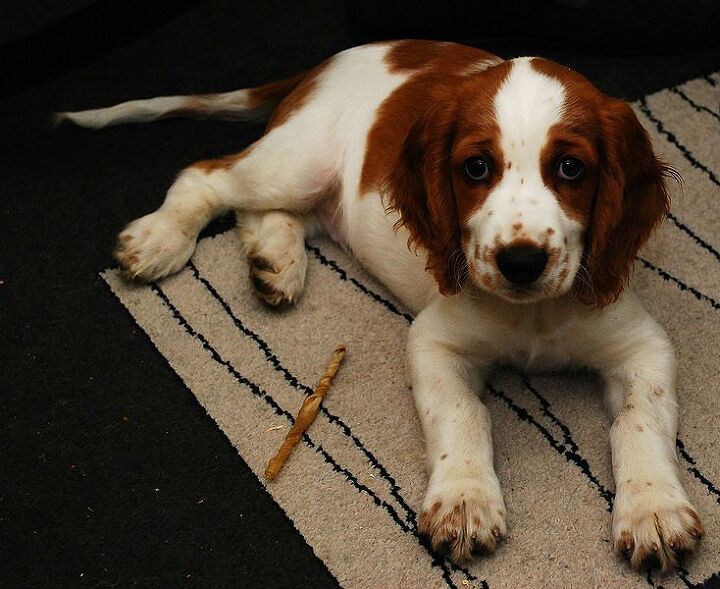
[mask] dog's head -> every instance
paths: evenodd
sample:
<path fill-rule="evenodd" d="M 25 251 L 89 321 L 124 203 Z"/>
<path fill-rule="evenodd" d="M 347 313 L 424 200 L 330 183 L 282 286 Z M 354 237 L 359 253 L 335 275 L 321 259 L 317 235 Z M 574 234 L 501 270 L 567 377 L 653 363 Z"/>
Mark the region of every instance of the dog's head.
<path fill-rule="evenodd" d="M 456 292 L 470 279 L 477 287 L 513 302 L 527 302 L 573 292 L 580 301 L 599 307 L 616 300 L 627 282 L 636 253 L 668 211 L 669 201 L 664 179 L 672 172 L 654 156 L 649 138 L 627 103 L 605 96 L 583 77 L 555 63 L 540 59 L 523 58 L 502 63 L 442 91 L 412 127 L 387 185 L 391 208 L 397 210 L 413 244 L 427 251 L 428 266 L 444 295 Z"/>

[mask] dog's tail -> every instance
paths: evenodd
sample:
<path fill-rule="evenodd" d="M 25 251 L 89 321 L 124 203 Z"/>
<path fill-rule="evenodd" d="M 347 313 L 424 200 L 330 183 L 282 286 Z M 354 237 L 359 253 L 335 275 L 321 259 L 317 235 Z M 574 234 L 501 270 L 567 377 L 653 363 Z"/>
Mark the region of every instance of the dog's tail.
<path fill-rule="evenodd" d="M 54 113 L 52 122 L 56 125 L 67 121 L 83 127 L 97 129 L 109 126 L 130 123 L 149 122 L 161 119 L 180 117 L 201 118 L 210 118 L 245 121 L 262 121 L 267 119 L 279 102 L 289 94 L 306 76 L 308 72 L 304 72 L 286 79 L 257 87 L 238 90 L 224 93 L 181 96 L 166 96 L 140 100 L 133 100 L 105 108 L 83 111 Z"/>

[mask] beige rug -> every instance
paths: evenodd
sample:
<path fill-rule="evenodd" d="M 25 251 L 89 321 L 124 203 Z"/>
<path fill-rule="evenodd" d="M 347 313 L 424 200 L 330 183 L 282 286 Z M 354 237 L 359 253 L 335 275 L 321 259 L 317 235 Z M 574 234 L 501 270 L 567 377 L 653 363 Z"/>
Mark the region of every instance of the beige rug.
<path fill-rule="evenodd" d="M 684 196 L 676 192 L 672 214 L 638 261 L 633 285 L 655 317 L 667 328 L 679 354 L 680 427 L 678 449 L 683 481 L 708 530 L 697 555 L 677 575 L 638 574 L 611 553 L 610 516 L 613 494 L 607 423 L 601 402 L 600 383 L 589 374 L 531 376 L 510 372 L 494 375 L 485 398 L 492 416 L 497 470 L 509 511 L 509 537 L 496 554 L 462 568 L 433 556 L 417 535 L 417 515 L 426 485 L 421 434 L 404 373 L 404 342 L 411 316 L 338 247 L 323 238 L 308 244 L 310 263 L 306 293 L 295 309 L 271 312 L 253 296 L 234 230 L 200 242 L 189 268 L 155 286 L 139 287 L 125 283 L 113 269 L 103 273 L 105 280 L 258 476 L 283 439 L 300 404 L 321 375 L 336 343 L 346 342 L 350 351 L 321 414 L 276 481 L 265 486 L 342 586 L 348 589 L 408 588 L 647 587 L 684 588 L 720 579 L 720 264 L 720 76 L 716 75 L 648 96 L 636 105 L 640 118 L 652 135 L 660 155 L 679 169 L 685 180 Z"/>

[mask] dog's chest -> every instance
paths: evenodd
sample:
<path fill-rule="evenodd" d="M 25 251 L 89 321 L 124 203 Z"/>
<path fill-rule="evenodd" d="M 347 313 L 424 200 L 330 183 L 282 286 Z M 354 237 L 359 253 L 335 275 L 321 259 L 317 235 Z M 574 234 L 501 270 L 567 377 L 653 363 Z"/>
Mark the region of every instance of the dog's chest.
<path fill-rule="evenodd" d="M 578 320 L 573 313 L 564 308 L 549 306 L 535 309 L 531 312 L 526 311 L 516 317 L 510 319 L 505 343 L 507 347 L 502 355 L 513 364 L 525 368 L 547 369 L 566 365 L 576 361 L 579 356 Z"/>

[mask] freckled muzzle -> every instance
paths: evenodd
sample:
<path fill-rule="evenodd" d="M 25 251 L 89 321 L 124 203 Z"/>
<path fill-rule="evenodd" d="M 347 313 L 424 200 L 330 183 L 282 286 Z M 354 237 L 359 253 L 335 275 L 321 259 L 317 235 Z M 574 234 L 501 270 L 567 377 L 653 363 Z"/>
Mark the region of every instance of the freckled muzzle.
<path fill-rule="evenodd" d="M 505 278 L 513 284 L 525 286 L 533 283 L 541 276 L 547 264 L 548 256 L 545 249 L 539 247 L 524 245 L 518 245 L 501 248 L 497 253 L 496 258 L 497 267 Z"/>

